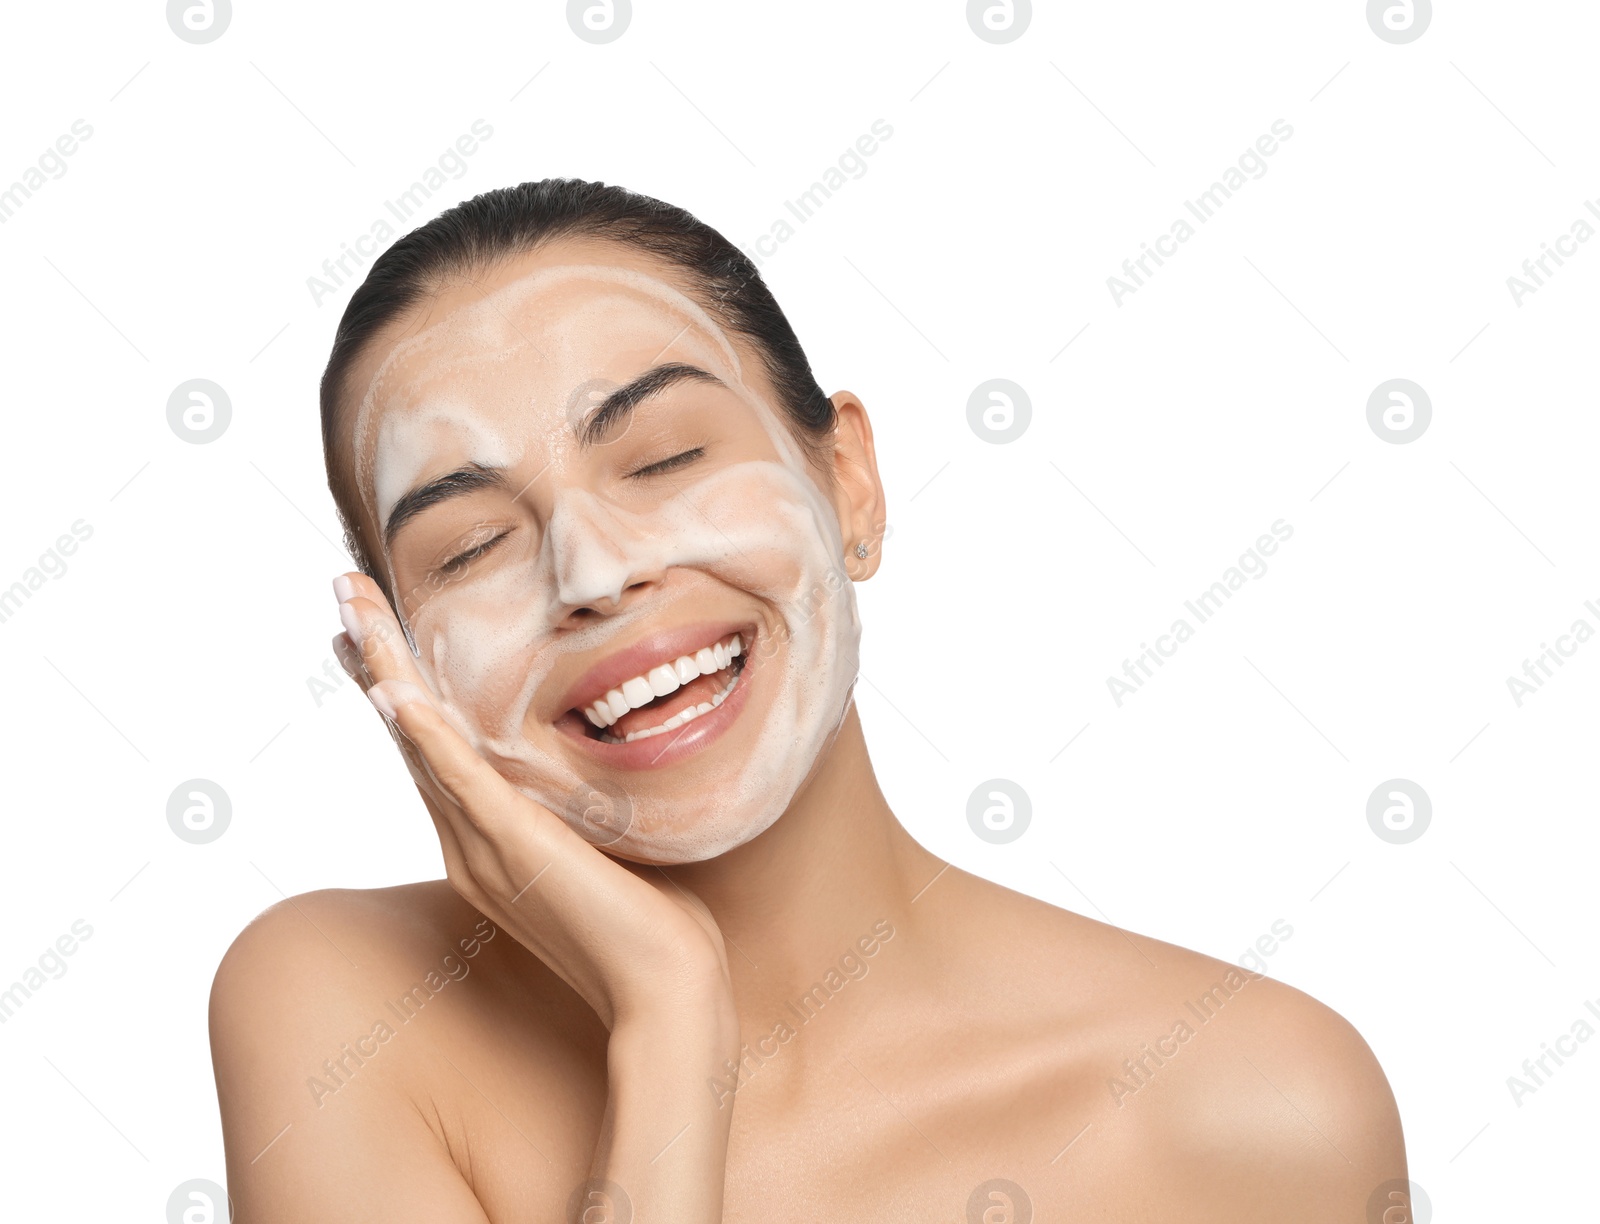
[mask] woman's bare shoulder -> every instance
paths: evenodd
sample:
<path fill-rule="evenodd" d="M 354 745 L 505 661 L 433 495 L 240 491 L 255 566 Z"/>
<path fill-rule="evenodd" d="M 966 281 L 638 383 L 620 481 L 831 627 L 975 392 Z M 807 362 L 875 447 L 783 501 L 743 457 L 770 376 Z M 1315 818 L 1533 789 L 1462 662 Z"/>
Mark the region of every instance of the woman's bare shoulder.
<path fill-rule="evenodd" d="M 992 932 L 984 941 L 993 972 L 1021 985 L 1010 993 L 1027 1008 L 1026 1023 L 1059 1036 L 1062 1096 L 1085 1136 L 1162 1170 L 1175 1187 L 1232 1186 L 1217 1202 L 1248 1196 L 1263 1218 L 1362 1219 L 1369 1196 L 1406 1171 L 1399 1115 L 1388 1080 L 1361 1033 L 1336 1010 L 1297 988 L 1236 964 L 1055 906 L 968 875 L 959 886 L 970 891 L 970 905 L 989 912 L 975 927 Z"/>
<path fill-rule="evenodd" d="M 288 898 L 259 915 L 236 937 L 216 972 L 210 1003 L 211 1046 L 227 1150 L 230 1194 L 259 1219 L 356 1218 L 383 1202 L 433 1219 L 481 1221 L 483 1196 L 539 1194 L 533 1168 L 564 1157 L 555 1117 L 582 1104 L 581 1084 L 569 1067 L 604 1061 L 581 1018 L 574 1019 L 571 992 L 534 957 L 465 901 L 444 880 L 371 890 L 325 890 Z M 475 1182 L 470 1154 L 509 1114 L 515 1143 L 529 1143 L 530 1165 L 516 1164 L 505 1188 Z"/>
<path fill-rule="evenodd" d="M 453 924 L 469 932 L 479 916 L 443 880 L 374 889 L 326 889 L 285 898 L 253 918 L 233 940 L 215 972 L 211 998 L 212 1022 L 261 1014 L 265 1007 L 279 1024 L 333 1005 L 347 994 L 358 993 L 368 977 L 396 964 L 415 960 L 422 950 L 440 942 Z"/>
<path fill-rule="evenodd" d="M 368 1032 L 382 1019 L 402 1022 L 438 998 L 455 1001 L 442 1011 L 488 1016 L 505 1003 L 526 1004 L 534 1011 L 566 1002 L 570 993 L 539 960 L 462 898 L 446 880 L 436 880 L 372 889 L 326 889 L 285 898 L 255 917 L 236 937 L 216 969 L 210 1003 L 214 1056 L 250 1053 L 236 1046 L 282 1045 L 296 1034 L 310 1035 L 361 1020 Z"/>
<path fill-rule="evenodd" d="M 287 897 L 263 910 L 244 927 L 222 961 L 221 971 L 228 972 L 258 957 L 297 952 L 302 941 L 317 940 L 339 956 L 338 934 L 371 954 L 401 947 L 410 935 L 431 933 L 446 916 L 476 913 L 444 879 L 369 889 L 329 888 Z"/>
<path fill-rule="evenodd" d="M 441 971 L 445 954 L 463 955 L 456 938 L 472 936 L 481 917 L 444 880 L 368 890 L 328 889 L 288 897 L 259 914 L 236 936 L 215 971 L 210 998 L 210 1030 L 214 1065 L 222 1088 L 236 1075 L 297 1071 L 302 1079 L 356 1034 L 370 1033 L 380 1018 L 391 1013 L 397 987 L 419 972 Z"/>

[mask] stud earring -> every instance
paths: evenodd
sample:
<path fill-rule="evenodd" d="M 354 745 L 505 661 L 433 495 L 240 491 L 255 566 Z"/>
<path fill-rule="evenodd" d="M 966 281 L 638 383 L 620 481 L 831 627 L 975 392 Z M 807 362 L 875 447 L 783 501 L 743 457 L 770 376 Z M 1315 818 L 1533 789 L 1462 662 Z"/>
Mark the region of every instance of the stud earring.
<path fill-rule="evenodd" d="M 861 559 L 866 559 L 869 555 L 868 547 L 865 541 L 860 541 L 855 548 L 855 555 Z"/>

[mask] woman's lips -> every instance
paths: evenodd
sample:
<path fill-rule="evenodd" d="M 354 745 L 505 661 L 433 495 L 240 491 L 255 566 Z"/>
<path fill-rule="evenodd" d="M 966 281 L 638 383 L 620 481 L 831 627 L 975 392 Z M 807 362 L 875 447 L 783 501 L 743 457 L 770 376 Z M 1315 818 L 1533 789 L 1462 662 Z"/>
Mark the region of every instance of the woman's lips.
<path fill-rule="evenodd" d="M 570 710 L 558 720 L 557 726 L 599 765 L 617 769 L 638 770 L 664 767 L 678 762 L 702 750 L 726 732 L 746 706 L 754 677 L 761 670 L 754 651 L 747 645 L 740 657 L 742 661 L 733 686 L 718 706 L 671 731 L 614 744 L 595 737 L 592 729 L 576 711 Z M 746 641 L 752 643 L 753 636 L 747 628 Z"/>
<path fill-rule="evenodd" d="M 733 686 L 741 666 L 742 634 L 735 633 L 692 654 L 685 654 L 626 681 L 579 711 L 594 728 L 602 740 L 624 740 L 665 733 L 719 705 Z"/>
<path fill-rule="evenodd" d="M 568 687 L 552 714 L 558 716 L 566 710 L 581 710 L 631 679 L 647 675 L 651 670 L 685 656 L 693 657 L 701 649 L 741 633 L 746 644 L 754 639 L 756 627 L 751 622 L 706 621 L 658 631 L 611 654 L 590 668 Z"/>

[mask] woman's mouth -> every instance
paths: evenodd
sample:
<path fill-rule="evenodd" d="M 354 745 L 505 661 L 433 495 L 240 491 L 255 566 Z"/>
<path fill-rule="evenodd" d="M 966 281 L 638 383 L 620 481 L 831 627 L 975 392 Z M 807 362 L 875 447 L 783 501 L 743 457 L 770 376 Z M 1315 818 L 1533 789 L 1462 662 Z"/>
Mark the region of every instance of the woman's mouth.
<path fill-rule="evenodd" d="M 737 633 L 625 680 L 579 711 L 591 726 L 591 737 L 610 744 L 628 743 L 670 732 L 719 707 L 738 683 L 744 667 L 743 638 Z"/>
<path fill-rule="evenodd" d="M 680 627 L 638 642 L 599 664 L 574 685 L 567 700 L 574 702 L 555 724 L 599 764 L 626 770 L 664 767 L 701 751 L 733 724 L 747 702 L 755 663 L 756 626 L 722 623 Z"/>

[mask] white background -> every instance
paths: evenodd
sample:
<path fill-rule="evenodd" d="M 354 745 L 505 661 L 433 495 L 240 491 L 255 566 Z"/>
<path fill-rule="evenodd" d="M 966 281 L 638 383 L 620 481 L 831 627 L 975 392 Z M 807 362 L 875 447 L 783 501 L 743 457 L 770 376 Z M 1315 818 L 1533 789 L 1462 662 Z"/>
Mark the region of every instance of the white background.
<path fill-rule="evenodd" d="M 210 975 L 237 930 L 280 895 L 442 876 L 436 838 L 380 725 L 352 685 L 313 698 L 338 622 L 328 580 L 348 567 L 323 479 L 315 388 L 350 283 L 317 304 L 306 284 L 479 118 L 494 132 L 416 221 L 485 189 L 558 174 L 606 180 L 679 204 L 748 245 L 880 118 L 894 135 L 762 268 L 829 390 L 855 390 L 873 413 L 893 529 L 880 575 L 859 591 L 866 631 L 859 702 L 883 788 L 914 836 L 950 862 L 1055 903 L 1233 961 L 1279 918 L 1293 926 L 1269 970 L 1345 1014 L 1372 1044 L 1399 1097 L 1413 1176 L 1444 1220 L 1540 1218 L 1588 1197 L 1599 1040 L 1517 1106 L 1505 1082 L 1600 997 L 1592 940 L 1597 644 L 1587 644 L 1519 708 L 1505 681 L 1597 602 L 1594 351 L 1600 241 L 1590 242 L 1518 305 L 1506 282 L 1600 198 L 1592 123 L 1595 5 L 1449 3 L 1409 46 L 1376 38 L 1359 1 L 1049 5 L 1007 46 L 975 37 L 958 2 L 697 5 L 639 0 L 625 36 L 597 47 L 573 35 L 560 4 L 239 3 L 221 39 L 190 46 L 150 2 L 8 10 L 0 185 L 16 178 L 80 118 L 94 135 L 0 227 L 7 407 L 0 588 L 20 578 L 76 519 L 94 534 L 1 628 L 7 783 L 0 986 L 20 976 L 78 918 L 95 933 L 0 1029 L 6 1205 L 15 1218 L 160 1220 L 178 1182 L 224 1174 L 205 1026 Z M 1294 533 L 1250 583 L 1119 708 L 1105 683 L 1280 518 Z M 1143 287 L 1117 304 L 1105 283 L 1280 118 L 1295 134 Z M 966 796 L 994 776 L 1020 783 L 1034 810 L 1021 840 L 988 845 L 967 826 Z M 211 845 L 185 844 L 166 825 L 168 794 L 199 776 L 232 796 L 232 825 Z M 1427 790 L 1434 819 L 1419 841 L 1393 846 L 1367 826 L 1367 795 L 1396 776 Z M 1427 388 L 1434 418 L 1415 443 L 1384 442 L 1366 422 L 1368 393 L 1397 376 Z M 968 394 L 997 376 L 1027 389 L 1034 416 L 1021 439 L 994 446 L 967 426 Z M 218 441 L 194 446 L 167 426 L 167 395 L 193 377 L 225 387 L 234 417 Z"/>

